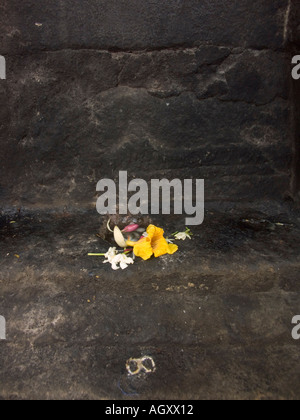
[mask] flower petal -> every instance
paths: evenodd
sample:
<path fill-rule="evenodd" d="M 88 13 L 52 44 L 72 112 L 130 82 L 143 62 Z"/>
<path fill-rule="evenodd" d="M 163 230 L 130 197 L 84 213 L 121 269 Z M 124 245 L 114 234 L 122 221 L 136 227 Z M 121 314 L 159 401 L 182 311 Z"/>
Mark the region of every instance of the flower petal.
<path fill-rule="evenodd" d="M 123 270 L 127 268 L 128 266 L 125 262 L 121 262 L 120 265 L 121 269 Z"/>
<path fill-rule="evenodd" d="M 151 241 L 149 237 L 146 237 L 137 242 L 134 246 L 134 252 L 135 256 L 142 258 L 143 260 L 147 260 L 150 259 L 153 254 L 152 246 L 151 245 Z"/>
<path fill-rule="evenodd" d="M 177 245 L 168 244 L 167 240 L 164 237 L 164 230 L 153 225 L 150 225 L 147 230 L 147 232 L 151 240 L 152 247 L 155 257 L 159 257 L 164 255 L 167 254 L 171 254 L 175 253 L 178 249 Z"/>
<path fill-rule="evenodd" d="M 120 229 L 116 226 L 115 225 L 114 232 L 114 238 L 116 243 L 122 248 L 126 248 L 126 242 L 124 237 Z"/>
<path fill-rule="evenodd" d="M 147 232 L 148 236 L 141 239 L 141 240 L 134 244 L 134 254 L 139 257 L 145 260 L 149 260 L 154 253 L 154 257 L 159 257 L 168 254 L 174 254 L 178 250 L 177 246 L 172 244 L 168 244 L 167 240 L 164 238 L 164 230 L 153 225 L 148 225 Z"/>
<path fill-rule="evenodd" d="M 122 230 L 122 232 L 129 233 L 136 231 L 139 227 L 139 225 L 137 224 L 131 224 L 127 226 Z"/>
<path fill-rule="evenodd" d="M 116 271 L 117 269 L 118 271 L 120 267 L 118 267 L 116 263 L 112 262 L 112 269 Z"/>
<path fill-rule="evenodd" d="M 146 232 L 148 233 L 148 237 L 152 240 L 156 241 L 158 239 L 162 238 L 164 234 L 164 230 L 153 225 L 149 225 Z"/>
<path fill-rule="evenodd" d="M 169 244 L 168 247 L 168 254 L 172 255 L 173 254 L 178 251 L 178 246 L 173 244 Z"/>
<path fill-rule="evenodd" d="M 166 240 L 165 238 L 161 237 L 152 242 L 152 246 L 155 257 L 159 257 L 164 255 L 168 253 L 169 245 Z"/>

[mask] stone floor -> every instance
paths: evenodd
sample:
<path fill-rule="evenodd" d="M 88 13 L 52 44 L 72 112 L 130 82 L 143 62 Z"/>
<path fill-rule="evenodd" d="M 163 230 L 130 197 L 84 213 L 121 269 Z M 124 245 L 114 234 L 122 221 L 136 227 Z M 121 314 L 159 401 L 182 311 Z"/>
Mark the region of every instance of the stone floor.
<path fill-rule="evenodd" d="M 259 207 L 251 206 L 241 209 L 230 206 L 207 206 L 204 224 L 195 228 L 192 241 L 179 242 L 180 250 L 175 254 L 146 262 L 138 261 L 126 270 L 115 272 L 98 257 L 87 257 L 88 252 L 105 252 L 110 245 L 96 236 L 102 221 L 94 210 L 86 213 L 2 212 L 0 219 L 0 312 L 7 320 L 7 341 L 0 341 L 0 398 L 6 399 L 298 399 L 300 395 L 299 342 L 292 339 L 292 318 L 300 312 L 300 282 L 299 273 L 300 213 L 284 204 L 265 203 Z M 152 356 L 156 366 L 155 371 L 129 376 L 125 366 L 128 359 Z M 154 222 L 165 228 L 167 234 L 185 229 L 181 219 L 162 218 Z"/>

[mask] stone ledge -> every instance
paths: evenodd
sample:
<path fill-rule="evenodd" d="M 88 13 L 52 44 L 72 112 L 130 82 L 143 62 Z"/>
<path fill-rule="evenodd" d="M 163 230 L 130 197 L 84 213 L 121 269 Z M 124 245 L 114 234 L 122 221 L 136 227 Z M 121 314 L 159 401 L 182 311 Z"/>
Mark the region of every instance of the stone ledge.
<path fill-rule="evenodd" d="M 7 341 L 0 344 L 0 396 L 5 399 L 47 398 L 52 399 L 154 398 L 165 399 L 214 399 L 218 398 L 271 399 L 285 398 L 294 399 L 299 398 L 299 379 L 295 369 L 299 344 L 291 339 L 292 319 L 300 310 L 299 254 L 298 249 L 300 233 L 299 213 L 281 206 L 276 210 L 271 204 L 268 212 L 263 213 L 249 209 L 235 209 L 225 213 L 208 208 L 204 224 L 194 229 L 193 241 L 181 242 L 179 253 L 146 262 L 140 261 L 124 271 L 115 272 L 99 258 L 87 257 L 87 252 L 105 252 L 110 244 L 95 236 L 102 220 L 95 212 L 63 213 L 34 212 L 13 214 L 6 211 L 1 218 L 1 265 L 0 282 L 1 286 L 0 311 L 7 321 Z M 125 366 L 127 359 L 149 354 L 155 361 L 158 370 L 150 375 L 127 376 Z M 167 228 L 168 234 L 183 227 L 182 220 L 164 216 L 155 222 Z"/>

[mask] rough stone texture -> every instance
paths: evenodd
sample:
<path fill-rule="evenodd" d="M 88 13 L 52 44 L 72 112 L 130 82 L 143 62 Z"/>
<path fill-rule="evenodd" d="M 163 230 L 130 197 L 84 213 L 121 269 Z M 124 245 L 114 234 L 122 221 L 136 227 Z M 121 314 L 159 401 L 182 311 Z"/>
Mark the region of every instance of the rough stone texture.
<path fill-rule="evenodd" d="M 1 95 L 6 106 L 1 109 L 0 204 L 21 207 L 88 207 L 95 202 L 95 186 L 98 180 L 105 177 L 115 178 L 120 170 L 127 169 L 132 176 L 151 178 L 155 176 L 179 177 L 184 169 L 207 181 L 206 200 L 250 201 L 265 198 L 281 199 L 290 194 L 293 134 L 291 123 L 291 97 L 289 93 L 290 55 L 285 51 L 288 1 L 183 1 L 89 1 L 77 3 L 44 1 L 42 9 L 37 1 L 2 1 L 3 29 L 1 35 L 0 50 L 7 57 L 8 80 L 1 83 Z"/>
<path fill-rule="evenodd" d="M 7 81 L 0 81 L 2 104 L 0 111 L 0 314 L 7 319 L 7 341 L 0 341 L 0 399 L 7 399 L 155 399 L 279 399 L 299 399 L 299 342 L 293 341 L 291 319 L 300 312 L 299 259 L 300 215 L 293 203 L 283 202 L 283 198 L 296 197 L 299 190 L 299 83 L 291 85 L 290 66 L 291 54 L 299 53 L 299 2 L 291 0 L 150 0 L 112 0 L 56 1 L 0 0 L 0 52 L 7 60 Z M 86 257 L 88 252 L 105 252 L 111 244 L 95 236 L 103 221 L 95 212 L 96 184 L 103 177 L 117 178 L 119 170 L 128 170 L 130 178 L 204 178 L 206 183 L 206 216 L 204 224 L 194 229 L 193 241 L 181 242 L 178 254 L 144 262 L 140 261 L 125 271 L 115 273 L 99 259 Z M 128 377 L 125 368 L 126 360 L 145 355 L 153 356 L 157 367 L 155 374 Z M 184 218 L 159 217 L 155 222 L 171 233 L 184 228 Z"/>
<path fill-rule="evenodd" d="M 292 80 L 292 85 L 291 87 L 293 103 L 292 115 L 293 119 L 294 135 L 294 153 L 293 168 L 292 189 L 293 195 L 300 201 L 300 107 L 299 103 L 300 93 L 300 86 L 299 81 Z M 290 3 L 290 22 L 288 34 L 289 44 L 290 44 L 291 56 L 299 55 L 300 47 L 300 27 L 299 23 L 300 19 L 300 1 L 294 1 Z"/>
<path fill-rule="evenodd" d="M 206 223 L 194 230 L 193 241 L 180 243 L 180 250 L 177 254 L 146 262 L 139 261 L 124 272 L 114 272 L 97 257 L 88 257 L 86 252 L 103 252 L 109 245 L 95 237 L 99 220 L 95 213 L 63 214 L 21 213 L 1 218 L 1 238 L 0 307 L 7 320 L 7 342 L 0 342 L 0 396 L 4 399 L 34 398 L 81 399 L 242 399 L 299 399 L 299 343 L 291 338 L 292 318 L 299 312 L 300 296 L 298 247 L 293 246 L 300 241 L 300 213 L 280 213 L 272 207 L 272 215 L 249 209 L 246 214 L 238 212 L 220 213 L 210 210 L 206 214 Z M 155 373 L 130 377 L 125 370 L 126 360 L 145 355 L 153 357 L 157 368 Z M 176 220 L 159 218 L 156 222 L 168 225 L 167 234 L 181 227 Z"/>
<path fill-rule="evenodd" d="M 284 41 L 283 33 L 284 21 L 283 17 L 287 7 L 287 0 L 277 0 L 271 1 L 227 0 L 220 2 L 216 0 L 203 1 L 193 0 L 186 1 L 176 0 L 155 0 L 147 3 L 142 0 L 86 0 L 75 6 L 72 0 L 53 1 L 46 0 L 40 8 L 40 3 L 32 0 L 3 0 L 2 5 L 2 21 L 7 29 L 1 37 L 1 49 L 6 53 L 49 49 L 58 50 L 69 48 L 79 49 L 84 48 L 124 50 L 149 49 L 162 49 L 172 46 L 192 46 L 198 43 L 206 42 L 217 45 L 232 45 L 245 47 L 278 48 L 282 46 Z"/>
<path fill-rule="evenodd" d="M 289 3 L 289 22 L 287 30 L 287 36 L 290 42 L 295 45 L 300 45 L 300 27 L 299 23 L 300 19 L 300 4 L 299 0 L 291 0 Z"/>

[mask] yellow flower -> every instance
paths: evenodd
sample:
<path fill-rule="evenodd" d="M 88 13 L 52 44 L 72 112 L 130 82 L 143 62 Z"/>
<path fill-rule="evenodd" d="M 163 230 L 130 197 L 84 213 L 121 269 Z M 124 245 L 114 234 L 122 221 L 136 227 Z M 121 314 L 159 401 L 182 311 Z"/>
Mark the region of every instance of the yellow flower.
<path fill-rule="evenodd" d="M 138 257 L 140 257 L 144 260 L 149 260 L 154 253 L 154 257 L 159 257 L 166 254 L 174 254 L 178 249 L 178 245 L 169 244 L 164 237 L 164 230 L 153 225 L 150 225 L 147 229 L 147 235 L 149 236 L 143 238 L 137 242 L 128 241 L 127 244 L 129 246 L 133 246 L 134 250 L 134 254 Z"/>

